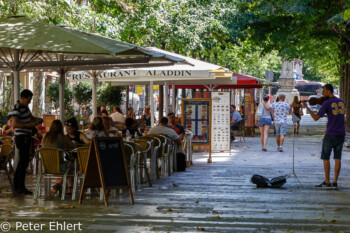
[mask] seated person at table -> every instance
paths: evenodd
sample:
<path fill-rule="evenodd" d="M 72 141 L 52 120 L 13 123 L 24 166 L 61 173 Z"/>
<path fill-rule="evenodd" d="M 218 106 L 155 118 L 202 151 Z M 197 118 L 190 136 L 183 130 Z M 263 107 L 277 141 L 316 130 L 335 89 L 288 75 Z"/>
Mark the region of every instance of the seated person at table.
<path fill-rule="evenodd" d="M 238 131 L 239 129 L 239 124 L 238 124 L 242 119 L 242 118 L 240 114 L 236 109 L 236 107 L 235 105 L 231 105 L 230 113 L 230 117 L 231 131 Z M 232 133 L 231 135 L 231 141 L 234 141 L 235 139 L 234 135 Z"/>
<path fill-rule="evenodd" d="M 105 116 L 103 116 L 103 123 L 106 129 L 109 134 L 110 137 L 117 137 L 118 131 L 119 131 L 117 127 L 112 126 L 112 121 L 111 117 Z"/>
<path fill-rule="evenodd" d="M 103 121 L 102 117 L 99 116 L 94 118 L 92 123 L 90 125 L 86 135 L 88 137 L 86 138 L 92 139 L 92 137 L 107 137 L 109 136 L 108 132 L 105 127 L 103 123 Z"/>
<path fill-rule="evenodd" d="M 142 136 L 145 136 L 149 134 L 150 127 L 149 126 L 145 126 L 144 130 L 142 134 Z"/>
<path fill-rule="evenodd" d="M 171 113 L 168 114 L 168 118 L 170 125 L 169 123 L 169 128 L 173 129 L 179 136 L 180 140 L 182 141 L 184 137 L 185 133 L 184 127 L 180 124 L 177 124 L 176 121 L 175 114 L 171 112 Z"/>
<path fill-rule="evenodd" d="M 75 117 L 73 117 L 66 121 L 65 124 L 67 134 L 65 135 L 76 145 L 78 145 L 89 144 L 91 141 L 86 135 L 79 131 L 79 128 L 78 123 Z"/>
<path fill-rule="evenodd" d="M 136 115 L 135 115 L 133 107 L 129 107 L 127 111 L 126 118 L 133 118 L 131 119 L 136 120 Z"/>
<path fill-rule="evenodd" d="M 108 116 L 108 113 L 106 109 L 102 110 L 101 111 L 101 117 Z"/>
<path fill-rule="evenodd" d="M 40 134 L 44 135 L 46 132 L 46 128 L 47 127 L 43 126 L 43 122 L 40 121 L 40 123 L 39 121 L 35 127 L 38 131 Z"/>
<path fill-rule="evenodd" d="M 134 120 L 131 118 L 127 118 L 125 121 L 125 129 L 122 130 L 123 135 L 125 135 L 127 131 L 128 130 L 131 135 L 134 136 L 136 132 L 137 136 L 142 136 L 142 135 L 138 130 L 133 128 Z"/>
<path fill-rule="evenodd" d="M 2 129 L 2 135 L 5 136 L 14 136 L 14 129 L 12 125 L 12 115 L 8 115 L 7 118 L 7 124 L 4 125 Z"/>
<path fill-rule="evenodd" d="M 178 134 L 172 129 L 171 130 L 168 126 L 168 118 L 166 117 L 162 117 L 160 120 L 159 126 L 154 127 L 150 130 L 149 134 L 163 134 L 167 136 L 173 140 L 176 144 L 180 145 L 181 143 L 181 141 Z"/>
<path fill-rule="evenodd" d="M 113 113 L 109 116 L 112 118 L 113 122 L 118 122 L 123 124 L 125 123 L 125 119 L 126 119 L 123 114 L 120 108 L 121 107 L 115 106 L 113 109 Z"/>
<path fill-rule="evenodd" d="M 52 147 L 64 150 L 71 150 L 75 148 L 74 144 L 69 138 L 65 136 L 63 130 L 63 126 L 60 120 L 54 120 L 51 125 L 50 128 L 49 132 L 46 133 L 42 141 L 43 141 L 42 147 Z M 51 191 L 52 194 L 54 194 L 58 191 L 62 189 L 62 185 L 63 179 L 61 178 L 56 178 L 56 183 Z M 67 169 L 66 165 L 68 164 L 64 161 L 64 155 L 60 153 L 60 170 L 62 171 L 66 171 Z M 70 176 L 70 179 L 67 179 L 67 184 L 68 186 L 66 194 L 71 194 L 72 192 L 72 188 L 73 180 Z"/>

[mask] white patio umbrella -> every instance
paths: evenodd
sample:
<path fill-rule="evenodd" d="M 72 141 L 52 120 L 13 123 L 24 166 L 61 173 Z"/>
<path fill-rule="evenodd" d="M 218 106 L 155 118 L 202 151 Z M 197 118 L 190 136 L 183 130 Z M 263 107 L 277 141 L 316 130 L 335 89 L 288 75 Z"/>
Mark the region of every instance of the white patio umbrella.
<path fill-rule="evenodd" d="M 60 75 L 60 109 L 64 109 L 63 102 L 65 74 L 68 70 L 75 69 L 102 70 L 110 68 L 122 68 L 170 65 L 184 60 L 159 53 L 134 45 L 115 40 L 95 34 L 82 32 L 77 30 L 62 26 L 58 26 L 32 20 L 22 16 L 15 16 L 6 18 L 0 20 L 0 69 L 5 70 L 10 70 L 14 72 L 14 90 L 15 102 L 19 97 L 19 72 L 24 69 L 36 71 L 53 70 L 59 71 Z M 60 119 L 63 120 L 63 111 L 60 111 Z"/>

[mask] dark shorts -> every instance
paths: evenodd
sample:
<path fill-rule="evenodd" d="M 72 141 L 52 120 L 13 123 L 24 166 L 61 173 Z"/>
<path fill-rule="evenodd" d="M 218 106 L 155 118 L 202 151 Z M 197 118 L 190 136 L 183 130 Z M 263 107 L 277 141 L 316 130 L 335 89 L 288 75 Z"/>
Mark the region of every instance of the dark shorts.
<path fill-rule="evenodd" d="M 339 135 L 325 135 L 323 139 L 323 143 L 322 147 L 321 158 L 323 160 L 329 160 L 333 148 L 334 151 L 334 159 L 341 159 L 342 150 L 344 141 L 345 141 L 345 136 Z"/>

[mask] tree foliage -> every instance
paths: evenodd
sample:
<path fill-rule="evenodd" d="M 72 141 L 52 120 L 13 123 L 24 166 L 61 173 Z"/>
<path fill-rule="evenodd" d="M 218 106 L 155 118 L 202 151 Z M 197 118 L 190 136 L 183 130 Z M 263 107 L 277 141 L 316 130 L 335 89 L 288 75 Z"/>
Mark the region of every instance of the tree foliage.
<path fill-rule="evenodd" d="M 73 93 L 72 93 L 75 100 L 79 105 L 86 105 L 90 103 L 92 99 L 92 88 L 90 83 L 84 82 L 80 82 L 76 84 L 74 84 Z"/>
<path fill-rule="evenodd" d="M 109 84 L 105 84 L 105 83 L 99 86 L 97 91 L 98 99 L 97 98 L 98 105 L 103 106 L 107 106 L 111 109 L 115 106 L 120 106 L 122 102 L 122 91 L 125 90 L 125 87 L 121 86 L 113 86 Z"/>
<path fill-rule="evenodd" d="M 51 102 L 54 104 L 54 108 L 57 110 L 59 106 L 59 82 L 53 82 L 49 84 L 46 90 L 47 97 L 48 95 L 49 97 Z M 72 103 L 72 99 L 73 95 L 71 90 L 68 85 L 68 83 L 65 83 L 64 94 L 64 104 L 66 109 L 68 109 L 70 105 L 71 108 Z"/>
<path fill-rule="evenodd" d="M 144 46 L 152 46 L 220 65 L 233 71 L 252 75 L 263 79 L 266 69 L 279 71 L 281 67 L 281 58 L 288 60 L 296 58 L 304 60 L 304 77 L 323 81 L 327 80 L 342 87 L 346 101 L 350 102 L 350 91 L 344 87 L 350 86 L 349 50 L 350 46 L 350 17 L 350 1 L 309 0 L 152 0 L 94 0 L 82 1 L 78 0 L 70 4 L 63 0 L 49 0 L 45 1 L 27 0 L 1 0 L 0 5 L 1 17 L 12 15 L 25 15 L 34 19 L 55 24 L 64 24 L 88 32 L 95 32 L 108 37 Z"/>

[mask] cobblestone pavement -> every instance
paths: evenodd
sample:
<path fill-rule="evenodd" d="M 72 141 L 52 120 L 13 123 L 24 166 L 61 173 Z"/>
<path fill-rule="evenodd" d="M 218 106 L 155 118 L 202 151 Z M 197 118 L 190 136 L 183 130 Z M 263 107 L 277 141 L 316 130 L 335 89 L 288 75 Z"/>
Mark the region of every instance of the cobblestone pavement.
<path fill-rule="evenodd" d="M 350 232 L 350 150 L 345 148 L 343 155 L 343 164 L 339 182 L 340 190 L 318 190 L 313 187 L 323 181 L 323 171 L 322 162 L 319 158 L 322 136 L 324 129 L 324 122 L 315 123 L 309 120 L 310 124 L 303 123 L 301 134 L 294 137 L 295 161 L 295 172 L 302 185 L 299 185 L 293 174 L 281 189 L 258 189 L 249 181 L 252 174 L 259 174 L 270 178 L 291 173 L 293 154 L 293 135 L 289 126 L 283 153 L 277 151 L 275 139 L 271 131 L 266 152 L 261 151 L 260 139 L 258 136 L 246 138 L 245 142 L 233 143 L 231 153 L 213 153 L 213 163 L 207 164 L 208 153 L 195 153 L 193 159 L 194 164 L 184 172 L 178 172 L 169 177 L 156 180 L 152 187 L 143 186 L 142 190 L 135 193 L 135 205 L 131 205 L 126 191 L 111 200 L 108 207 L 94 197 L 80 205 L 75 201 L 60 201 L 58 197 L 50 199 L 44 199 L 34 202 L 31 196 L 11 197 L 7 186 L 3 187 L 0 200 L 1 204 L 0 211 L 1 221 L 9 222 L 12 228 L 9 232 L 25 231 L 22 224 L 43 224 L 41 232 L 50 232 L 50 226 L 57 232 L 220 232 Z M 75 224 L 75 230 L 62 230 L 64 221 L 67 224 Z M 28 176 L 28 183 L 35 180 L 32 176 Z M 303 120 L 308 121 L 307 114 Z M 0 227 L 7 226 L 0 223 Z"/>

